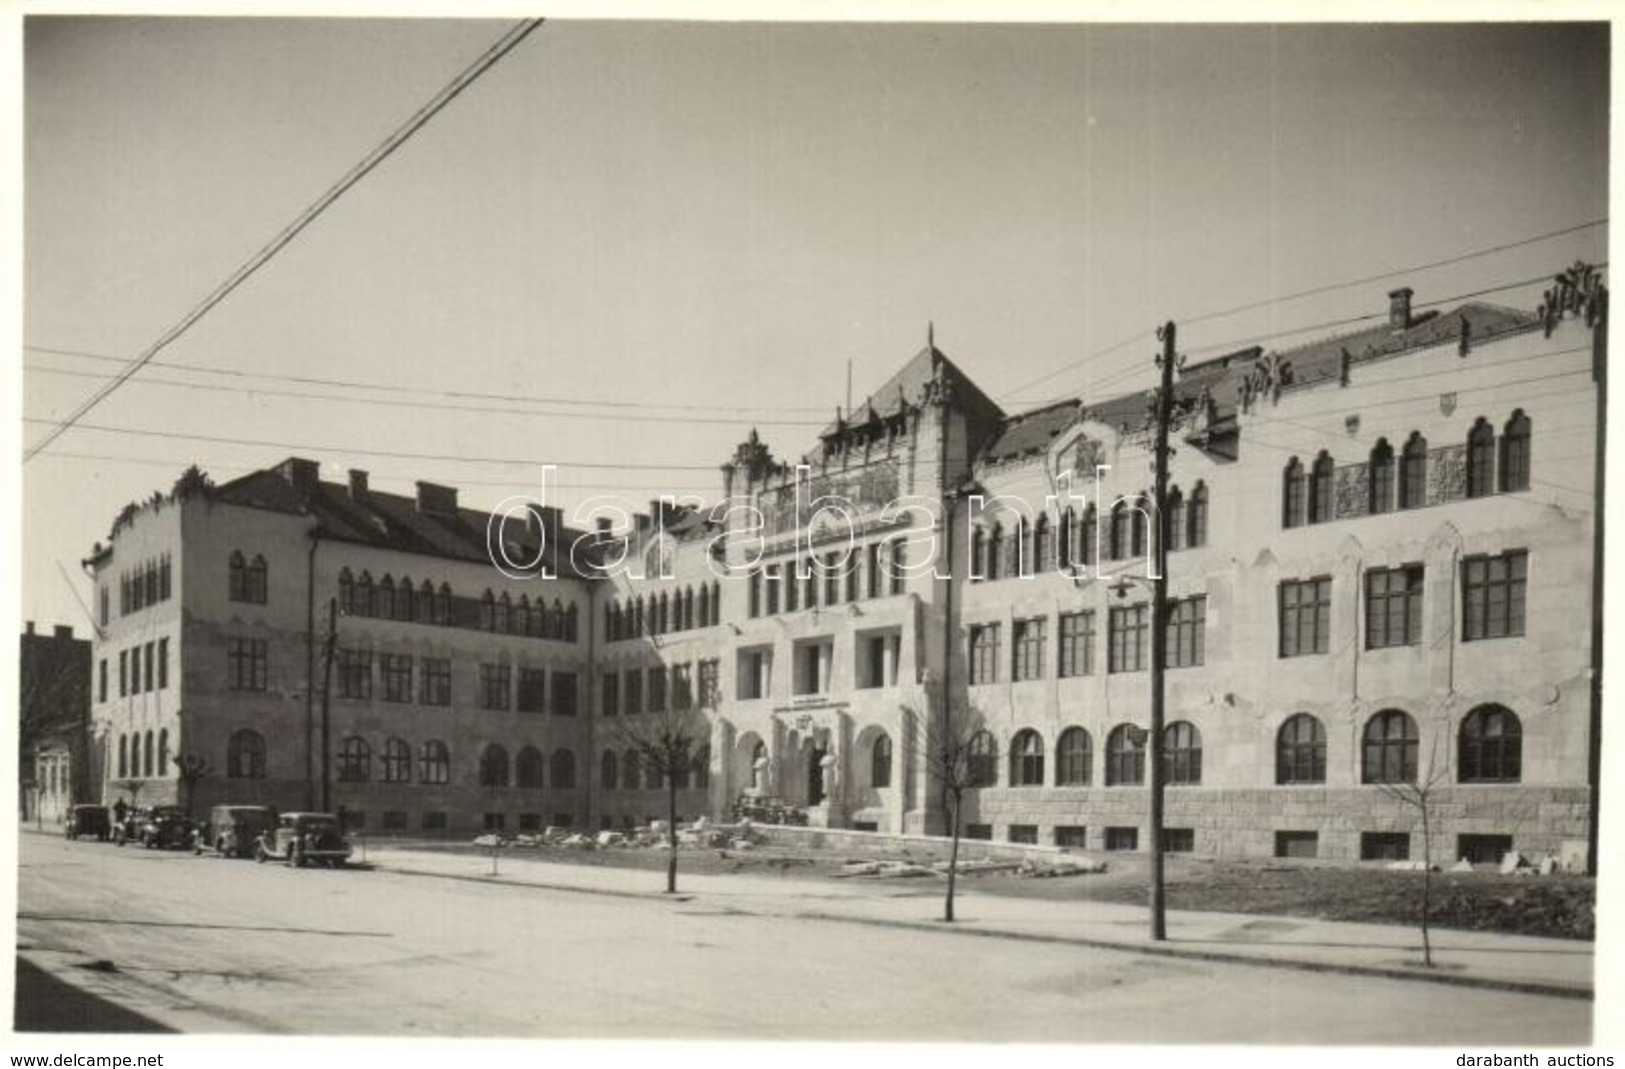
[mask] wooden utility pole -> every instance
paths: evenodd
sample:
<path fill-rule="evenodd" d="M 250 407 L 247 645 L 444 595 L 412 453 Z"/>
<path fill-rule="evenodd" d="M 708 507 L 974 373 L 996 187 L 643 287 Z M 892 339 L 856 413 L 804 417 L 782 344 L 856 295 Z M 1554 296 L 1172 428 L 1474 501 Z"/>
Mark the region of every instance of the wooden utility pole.
<path fill-rule="evenodd" d="M 321 812 L 332 812 L 331 800 L 330 707 L 332 670 L 336 652 L 336 641 L 337 599 L 330 598 L 327 632 L 324 639 L 321 714 Z"/>
<path fill-rule="evenodd" d="M 1155 536 L 1152 544 L 1151 701 L 1149 736 L 1147 743 L 1147 780 L 1150 792 L 1148 812 L 1150 861 L 1149 884 L 1150 933 L 1153 941 L 1166 940 L 1164 861 L 1164 770 L 1165 674 L 1168 610 L 1167 587 L 1167 507 L 1169 436 L 1173 407 L 1173 385 L 1176 362 L 1176 325 L 1170 320 L 1156 331 L 1164 347 L 1158 359 L 1161 376 L 1155 402 L 1154 507 Z"/>

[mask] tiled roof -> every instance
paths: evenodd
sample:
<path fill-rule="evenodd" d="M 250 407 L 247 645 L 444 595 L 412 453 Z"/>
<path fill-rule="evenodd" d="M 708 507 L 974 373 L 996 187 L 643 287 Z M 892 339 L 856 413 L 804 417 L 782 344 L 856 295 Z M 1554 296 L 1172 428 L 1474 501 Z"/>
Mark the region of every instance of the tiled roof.
<path fill-rule="evenodd" d="M 953 404 L 977 418 L 998 420 L 1004 417 L 1002 409 L 944 354 L 933 345 L 927 345 L 845 416 L 847 426 L 861 425 L 872 417 L 883 419 L 896 414 L 904 404 L 920 405 L 928 383 L 940 375 L 949 386 Z M 836 424 L 832 421 L 818 433 L 821 439 L 835 432 Z"/>
<path fill-rule="evenodd" d="M 1046 452 L 1051 441 L 1078 421 L 1080 413 L 1076 400 L 1068 400 L 1013 417 L 1005 422 L 999 433 L 983 452 L 983 461 L 1005 461 Z"/>

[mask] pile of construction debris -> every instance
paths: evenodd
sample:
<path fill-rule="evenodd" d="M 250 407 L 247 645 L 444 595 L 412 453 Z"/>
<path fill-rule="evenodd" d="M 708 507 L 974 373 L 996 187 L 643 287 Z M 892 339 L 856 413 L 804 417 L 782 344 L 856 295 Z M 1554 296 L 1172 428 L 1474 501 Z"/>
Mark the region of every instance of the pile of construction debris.
<path fill-rule="evenodd" d="M 590 834 L 559 826 L 548 826 L 539 833 L 522 833 L 514 836 L 488 832 L 474 838 L 473 845 L 488 848 L 557 848 L 583 850 L 626 848 L 669 849 L 671 844 L 670 825 L 664 820 L 654 820 L 647 824 L 622 831 L 606 830 Z M 689 847 L 746 850 L 764 840 L 747 819 L 731 825 L 716 825 L 703 816 L 688 825 L 679 825 L 676 838 L 679 848 Z"/>
<path fill-rule="evenodd" d="M 1565 868 L 1563 860 L 1551 854 L 1546 854 L 1536 861 L 1532 861 L 1516 851 L 1508 851 L 1502 858 L 1495 871 L 1502 875 L 1526 877 L 1539 876 L 1548 876 L 1574 871 L 1583 872 L 1583 866 L 1578 870 Z M 1435 872 L 1442 871 L 1440 865 L 1427 866 L 1422 860 L 1395 860 L 1386 866 L 1391 871 L 1422 871 L 1428 868 Z M 1486 871 L 1466 858 L 1462 858 L 1448 869 L 1453 873 L 1472 873 L 1476 871 Z"/>
<path fill-rule="evenodd" d="M 1042 858 L 1030 857 L 1018 860 L 962 859 L 952 866 L 959 875 L 968 876 L 1007 874 L 1022 878 L 1045 878 L 1102 873 L 1108 868 L 1103 861 L 1076 855 L 1061 854 Z M 946 877 L 950 868 L 950 862 L 940 861 L 928 865 L 905 860 L 848 859 L 835 877 L 908 878 L 931 876 Z"/>

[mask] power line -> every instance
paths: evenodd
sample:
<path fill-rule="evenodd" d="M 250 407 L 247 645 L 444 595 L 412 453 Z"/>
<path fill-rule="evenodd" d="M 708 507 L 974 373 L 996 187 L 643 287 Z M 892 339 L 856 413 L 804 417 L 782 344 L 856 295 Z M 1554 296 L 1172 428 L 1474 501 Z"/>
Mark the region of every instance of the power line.
<path fill-rule="evenodd" d="M 151 360 L 147 366 L 208 374 L 310 385 L 372 390 L 392 393 L 419 394 L 476 400 L 493 400 L 520 403 L 571 405 L 619 409 L 646 409 L 671 411 L 738 412 L 737 406 L 602 400 L 575 397 L 429 389 L 375 381 L 351 380 L 246 371 L 173 361 Z M 125 364 L 124 358 L 77 349 L 24 344 L 23 349 L 37 353 Z M 775 406 L 757 411 L 801 414 L 826 412 L 827 408 L 812 406 Z"/>
<path fill-rule="evenodd" d="M 407 401 L 295 391 L 249 386 L 235 386 L 143 377 L 134 385 L 155 386 L 356 404 L 546 418 L 632 422 L 738 425 L 745 421 L 764 426 L 825 426 L 830 420 L 780 419 L 740 413 L 731 418 L 521 409 L 476 405 L 451 404 L 428 401 Z M 25 364 L 26 371 L 62 376 L 102 379 L 98 373 Z"/>
<path fill-rule="evenodd" d="M 386 159 L 468 87 L 544 22 L 538 17 L 517 23 L 503 34 L 489 50 L 461 72 L 402 125 L 334 184 L 205 298 L 109 382 L 95 392 L 23 454 L 25 463 L 82 419 L 92 409 L 131 378 L 159 352 L 181 336 L 276 255 L 319 217 L 328 207 Z"/>

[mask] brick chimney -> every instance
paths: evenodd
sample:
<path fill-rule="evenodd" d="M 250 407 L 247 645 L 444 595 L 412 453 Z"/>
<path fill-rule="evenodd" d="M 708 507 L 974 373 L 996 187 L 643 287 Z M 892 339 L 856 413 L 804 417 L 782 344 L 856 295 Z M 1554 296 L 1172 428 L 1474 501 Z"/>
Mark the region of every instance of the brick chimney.
<path fill-rule="evenodd" d="M 72 625 L 55 625 L 53 630 L 55 638 L 59 640 L 72 640 L 74 636 L 74 630 Z"/>
<path fill-rule="evenodd" d="M 1413 290 L 1407 286 L 1391 291 L 1388 295 L 1390 303 L 1390 325 L 1393 330 L 1398 331 L 1408 329 L 1412 324 L 1411 299 L 1413 295 Z"/>
<path fill-rule="evenodd" d="M 349 478 L 349 495 L 352 501 L 360 501 L 366 497 L 368 490 L 368 472 L 364 470 L 350 469 L 348 474 Z"/>
<path fill-rule="evenodd" d="M 276 473 L 297 490 L 309 492 L 315 489 L 319 480 L 319 465 L 317 461 L 296 457 L 290 457 L 277 466 Z"/>

